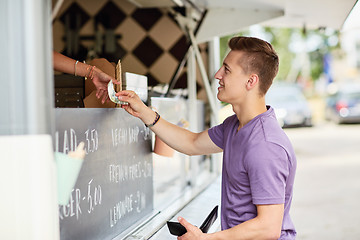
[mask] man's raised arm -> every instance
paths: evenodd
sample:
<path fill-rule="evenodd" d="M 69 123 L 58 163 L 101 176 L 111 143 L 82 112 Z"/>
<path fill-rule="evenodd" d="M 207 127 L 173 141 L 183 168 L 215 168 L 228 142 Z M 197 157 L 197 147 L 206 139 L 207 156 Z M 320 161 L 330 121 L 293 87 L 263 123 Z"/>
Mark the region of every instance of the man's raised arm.
<path fill-rule="evenodd" d="M 200 155 L 220 152 L 223 150 L 213 143 L 208 134 L 207 130 L 200 133 L 195 133 L 171 123 L 163 119 L 154 111 L 145 105 L 137 95 L 132 91 L 125 90 L 117 93 L 116 95 L 120 100 L 128 103 L 128 105 L 122 105 L 122 108 L 132 115 L 139 118 L 162 140 L 171 147 L 178 151 L 188 155 Z"/>

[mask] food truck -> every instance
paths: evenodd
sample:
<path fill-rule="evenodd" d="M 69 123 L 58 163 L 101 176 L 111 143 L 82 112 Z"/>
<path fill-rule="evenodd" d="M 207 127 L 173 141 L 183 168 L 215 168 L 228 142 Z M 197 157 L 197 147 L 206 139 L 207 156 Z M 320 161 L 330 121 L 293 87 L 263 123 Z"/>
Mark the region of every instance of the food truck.
<path fill-rule="evenodd" d="M 1 102 L 0 138 L 1 180 L 1 239 L 136 239 L 167 238 L 171 236 L 165 224 L 181 211 L 197 212 L 198 219 L 194 220 L 199 225 L 214 206 L 220 203 L 220 182 L 221 156 L 217 154 L 209 156 L 186 156 L 171 149 L 159 139 L 139 120 L 129 115 L 115 103 L 101 104 L 94 95 L 94 87 L 89 79 L 53 71 L 52 52 L 56 51 L 79 61 L 94 65 L 110 74 L 114 73 L 120 59 L 122 87 L 142 94 L 145 103 L 155 108 L 170 122 L 194 131 L 199 131 L 219 123 L 217 115 L 220 104 L 216 97 L 217 81 L 212 77 L 220 66 L 219 47 L 219 37 L 236 33 L 249 26 L 256 24 L 264 24 L 269 26 L 318 28 L 329 27 L 340 29 L 356 1 L 317 0 L 313 1 L 245 0 L 206 1 L 196 0 L 52 0 L 1 0 L 0 5 L 0 44 Z M 59 162 L 55 154 L 75 151 L 80 142 L 84 142 L 85 157 L 81 163 L 71 163 Z M 58 184 L 73 178 L 67 193 Z M 59 204 L 59 199 L 64 193 L 66 201 Z M 215 222 L 213 231 L 219 230 L 219 222 Z"/>

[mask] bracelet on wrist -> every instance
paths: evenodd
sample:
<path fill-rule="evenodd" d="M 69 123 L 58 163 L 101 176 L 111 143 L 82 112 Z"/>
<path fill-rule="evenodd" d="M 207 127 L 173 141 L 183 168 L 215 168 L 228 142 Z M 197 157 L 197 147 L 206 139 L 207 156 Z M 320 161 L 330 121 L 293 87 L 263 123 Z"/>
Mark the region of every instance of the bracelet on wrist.
<path fill-rule="evenodd" d="M 145 124 L 146 127 L 152 127 L 159 121 L 160 117 L 159 113 L 155 111 L 156 116 L 154 121 L 152 122 L 154 123 L 148 124 L 150 125 Z"/>
<path fill-rule="evenodd" d="M 86 72 L 88 73 L 91 68 L 91 67 L 89 64 L 86 68 Z M 85 79 L 86 81 L 89 77 L 86 73 L 85 75 Z"/>
<path fill-rule="evenodd" d="M 94 76 L 94 70 L 95 66 L 92 66 L 90 71 L 88 77 L 89 78 L 92 80 Z"/>
<path fill-rule="evenodd" d="M 74 75 L 77 76 L 77 71 L 75 70 L 77 70 L 76 66 L 77 68 L 77 63 L 80 61 L 76 60 L 74 67 Z"/>

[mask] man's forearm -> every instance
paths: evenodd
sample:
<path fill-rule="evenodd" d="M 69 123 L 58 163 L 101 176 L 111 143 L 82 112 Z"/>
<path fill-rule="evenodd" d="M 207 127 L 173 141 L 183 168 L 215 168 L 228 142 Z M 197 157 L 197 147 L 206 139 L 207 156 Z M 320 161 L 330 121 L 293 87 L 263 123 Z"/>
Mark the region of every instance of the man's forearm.
<path fill-rule="evenodd" d="M 206 240 L 225 240 L 229 239 L 236 240 L 252 240 L 256 239 L 257 240 L 266 239 L 270 240 L 272 239 L 276 240 L 280 237 L 280 233 L 279 229 L 277 229 L 271 224 L 263 223 L 259 218 L 255 218 L 250 220 L 236 226 L 232 228 L 222 231 L 207 235 Z"/>
<path fill-rule="evenodd" d="M 256 205 L 258 214 L 255 218 L 251 219 L 229 229 L 219 232 L 212 234 L 207 235 L 209 240 L 222 239 L 244 240 L 265 239 L 277 239 L 280 237 L 284 211 L 284 204 L 269 204 L 267 205 Z"/>
<path fill-rule="evenodd" d="M 124 90 L 117 93 L 116 94 L 120 101 L 124 101 L 129 104 L 120 106 L 132 115 L 141 119 L 146 125 L 150 126 L 151 130 L 167 144 L 171 147 L 178 151 L 188 155 L 196 155 L 213 153 L 222 151 L 222 149 L 215 145 L 210 138 L 207 130 L 200 133 L 194 133 L 176 125 L 170 123 L 160 117 L 159 119 L 155 112 L 144 104 L 136 93 L 128 90 Z"/>
<path fill-rule="evenodd" d="M 189 155 L 194 155 L 199 154 L 194 145 L 194 142 L 197 136 L 197 134 L 171 123 L 160 117 L 159 121 L 155 125 L 151 127 L 151 130 L 167 144 L 171 147 L 180 152 Z M 156 117 L 156 113 L 148 107 L 148 110 L 144 111 L 140 117 L 140 118 L 147 126 L 153 123 Z"/>

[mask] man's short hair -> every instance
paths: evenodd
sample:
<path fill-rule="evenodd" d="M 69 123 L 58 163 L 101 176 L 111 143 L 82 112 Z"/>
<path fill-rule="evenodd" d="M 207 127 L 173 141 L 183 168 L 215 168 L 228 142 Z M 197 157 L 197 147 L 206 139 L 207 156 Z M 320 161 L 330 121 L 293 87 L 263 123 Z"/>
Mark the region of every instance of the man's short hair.
<path fill-rule="evenodd" d="M 271 44 L 263 40 L 257 38 L 251 37 L 238 36 L 231 39 L 228 44 L 231 50 L 237 50 L 245 53 L 244 56 L 239 64 L 243 68 L 246 73 L 256 73 L 259 77 L 259 84 L 260 94 L 265 95 L 272 83 L 274 79 L 278 72 L 279 63 L 279 59 L 277 54 L 273 48 Z"/>

